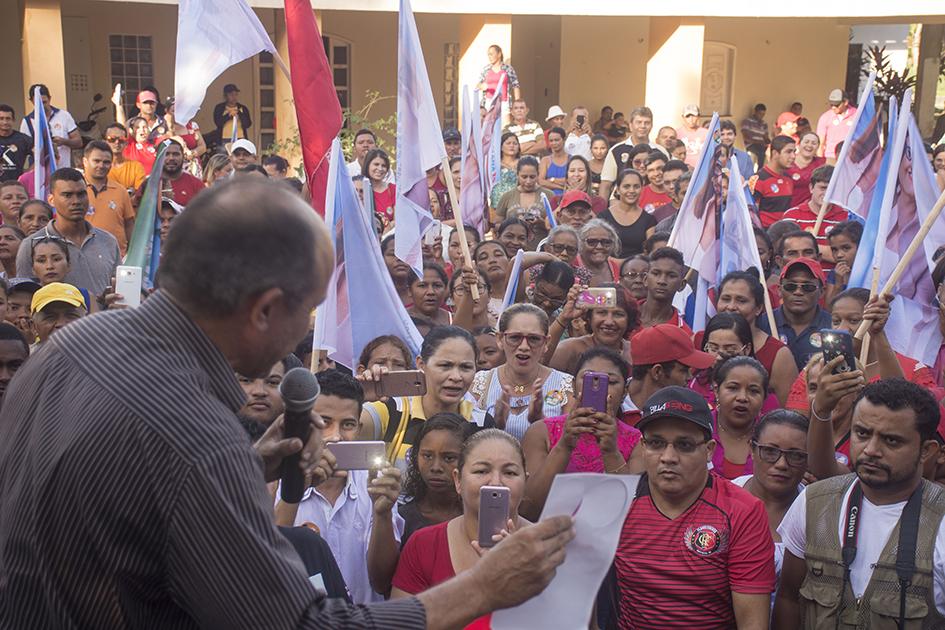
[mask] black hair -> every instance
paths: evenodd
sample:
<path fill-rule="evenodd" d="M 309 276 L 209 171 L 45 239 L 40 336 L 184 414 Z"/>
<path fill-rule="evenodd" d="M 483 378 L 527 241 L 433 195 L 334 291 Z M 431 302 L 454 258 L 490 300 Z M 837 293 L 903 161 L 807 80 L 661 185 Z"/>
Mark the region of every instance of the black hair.
<path fill-rule="evenodd" d="M 235 169 L 236 174 L 247 174 L 257 172 L 263 175 L 264 177 L 269 178 L 269 175 L 261 165 L 253 163 L 251 163 L 244 166 Z"/>
<path fill-rule="evenodd" d="M 651 263 L 661 259 L 669 259 L 684 268 L 686 267 L 682 253 L 678 250 L 671 247 L 665 246 L 657 249 L 649 254 L 649 260 Z M 667 234 L 665 233 L 655 233 L 649 238 L 652 239 L 659 234 Z M 667 240 L 670 235 L 666 235 Z"/>
<path fill-rule="evenodd" d="M 67 167 L 62 167 L 53 172 L 49 180 L 48 188 L 50 191 L 54 190 L 56 183 L 60 181 L 75 182 L 79 182 L 85 184 L 85 180 L 81 172 L 75 168 Z"/>
<path fill-rule="evenodd" d="M 775 248 L 771 237 L 768 232 L 761 228 L 757 226 L 753 226 L 753 233 L 756 237 L 760 237 L 764 242 L 770 252 Z"/>
<path fill-rule="evenodd" d="M 444 285 L 448 285 L 449 278 L 444 269 L 437 263 L 430 261 L 424 261 L 422 268 L 425 271 L 429 269 L 437 273 Z M 419 276 L 411 269 L 411 277 L 409 281 L 410 286 L 422 280 L 422 276 Z"/>
<path fill-rule="evenodd" d="M 792 144 L 796 144 L 795 140 L 792 137 L 783 135 L 777 135 L 771 142 L 770 146 L 771 152 L 776 152 L 780 153 L 785 147 Z"/>
<path fill-rule="evenodd" d="M 28 98 L 32 101 L 36 88 L 39 88 L 41 96 L 45 96 L 50 99 L 51 97 L 48 87 L 44 84 L 38 83 L 30 86 L 28 93 Z"/>
<path fill-rule="evenodd" d="M 500 143 L 500 147 L 511 137 L 515 137 L 518 141 L 518 136 L 512 132 L 506 132 L 501 135 Z M 519 140 L 518 145 L 518 149 L 516 154 L 516 158 L 521 158 L 521 145 Z M 462 159 L 460 158 L 453 158 L 456 159 Z"/>
<path fill-rule="evenodd" d="M 566 164 L 566 174 L 569 169 L 572 162 L 577 161 L 583 163 L 586 173 L 586 182 L 583 191 L 591 195 L 593 182 L 592 181 L 592 172 L 588 160 L 581 155 L 576 154 L 570 156 Z"/>
<path fill-rule="evenodd" d="M 373 160 L 379 157 L 383 160 L 386 165 L 388 172 L 390 171 L 390 160 L 388 154 L 382 149 L 376 148 L 369 151 L 365 156 L 361 171 L 362 177 L 369 178 L 369 166 Z"/>
<path fill-rule="evenodd" d="M 813 186 L 819 183 L 828 184 L 834 172 L 834 167 L 830 165 L 824 165 L 815 169 L 812 173 L 809 185 Z"/>
<path fill-rule="evenodd" d="M 818 249 L 819 245 L 816 238 L 812 233 L 805 230 L 795 230 L 785 234 L 778 240 L 777 249 L 777 253 L 780 257 L 784 255 L 784 248 L 786 240 L 793 238 L 802 238 L 809 239 L 815 251 L 819 251 Z"/>
<path fill-rule="evenodd" d="M 110 155 L 112 152 L 110 147 L 105 141 L 101 140 L 93 140 L 88 143 L 85 147 L 83 151 L 83 156 L 88 157 L 94 150 L 102 151 Z"/>
<path fill-rule="evenodd" d="M 574 283 L 575 279 L 574 271 L 572 266 L 560 260 L 555 260 L 543 265 L 543 267 L 535 280 L 535 285 L 539 282 L 546 282 L 557 286 L 566 292 L 570 290 Z"/>
<path fill-rule="evenodd" d="M 718 287 L 718 294 L 721 295 L 725 285 L 730 282 L 738 281 L 742 281 L 746 283 L 757 307 L 765 304 L 764 297 L 765 288 L 755 273 L 751 271 L 733 271 L 724 276 Z"/>
<path fill-rule="evenodd" d="M 638 364 L 634 363 L 631 368 L 631 375 L 634 380 L 643 381 L 646 377 L 649 371 L 656 365 L 660 365 L 664 372 L 670 372 L 680 363 L 674 359 L 669 361 L 661 362 L 654 364 Z"/>
<path fill-rule="evenodd" d="M 594 142 L 602 141 L 609 145 L 609 141 L 605 135 L 598 133 L 596 133 L 591 136 L 591 144 L 593 145 Z"/>
<path fill-rule="evenodd" d="M 688 184 L 691 180 L 692 176 L 692 172 L 686 170 L 673 184 L 673 192 L 675 195 L 679 195 L 681 191 L 683 184 Z M 686 163 L 677 160 L 675 161 L 684 164 Z M 664 168 L 664 174 L 668 169 Z"/>
<path fill-rule="evenodd" d="M 16 118 L 16 114 L 14 108 L 8 104 L 2 103 L 0 106 L 0 112 L 5 112 L 10 113 L 12 117 Z"/>
<path fill-rule="evenodd" d="M 749 356 L 754 356 L 753 335 L 748 321 L 741 314 L 730 312 L 717 313 L 717 314 L 710 318 L 706 325 L 702 340 L 701 350 L 705 351 L 710 334 L 717 330 L 728 330 L 734 332 L 742 344 L 747 346 L 749 351 Z"/>
<path fill-rule="evenodd" d="M 831 300 L 830 305 L 831 310 L 838 301 L 842 299 L 852 299 L 860 303 L 864 306 L 869 302 L 870 296 L 870 290 L 865 288 L 853 287 L 845 290 L 838 294 Z"/>
<path fill-rule="evenodd" d="M 800 430 L 806 435 L 809 428 L 809 419 L 795 411 L 787 409 L 775 409 L 765 414 L 755 425 L 752 436 L 752 440 L 757 442 L 766 428 L 770 426 L 788 426 Z"/>
<path fill-rule="evenodd" d="M 549 319 L 547 313 L 539 307 L 529 303 L 517 303 L 504 310 L 501 315 L 498 322 L 498 328 L 499 332 L 505 332 L 508 328 L 512 319 L 516 316 L 521 315 L 530 315 L 538 319 L 542 331 L 547 335 L 549 328 Z"/>
<path fill-rule="evenodd" d="M 642 187 L 645 180 L 644 176 L 638 171 L 632 168 L 626 168 L 619 173 L 614 183 L 614 192 L 615 196 L 624 179 L 630 176 L 634 176 L 637 177 Z"/>
<path fill-rule="evenodd" d="M 718 387 L 722 385 L 730 372 L 734 369 L 740 367 L 749 367 L 755 370 L 758 374 L 762 376 L 763 388 L 766 396 L 769 386 L 769 376 L 767 371 L 761 363 L 753 357 L 742 355 L 729 358 L 715 368 L 713 372 L 712 382 Z"/>
<path fill-rule="evenodd" d="M 110 129 L 120 129 L 122 132 L 127 134 L 128 130 L 123 124 L 116 122 L 111 122 L 105 126 L 106 133 Z"/>
<path fill-rule="evenodd" d="M 365 135 L 370 135 L 375 142 L 376 143 L 377 138 L 375 133 L 369 129 L 365 128 L 362 128 L 355 132 L 353 138 L 355 142 L 359 136 Z"/>
<path fill-rule="evenodd" d="M 39 205 L 45 209 L 48 213 L 50 220 L 52 220 L 54 213 L 53 207 L 45 201 L 40 199 L 29 199 L 21 205 L 18 211 L 18 218 L 22 219 L 25 209 L 29 206 Z"/>
<path fill-rule="evenodd" d="M 467 239 L 468 244 L 470 236 L 474 237 L 477 245 L 482 239 L 482 237 L 478 230 L 474 227 L 464 224 L 463 228 L 466 233 Z M 450 234 L 448 238 L 452 238 L 453 234 L 457 232 L 455 228 Z"/>
<path fill-rule="evenodd" d="M 800 226 L 796 222 L 789 219 L 782 219 L 775 222 L 768 227 L 767 232 L 772 243 L 777 244 L 785 234 L 800 230 Z M 773 245 L 771 249 L 776 249 Z"/>
<path fill-rule="evenodd" d="M 736 125 L 730 120 L 725 119 L 719 121 L 719 130 L 727 130 L 731 131 L 737 135 Z"/>
<path fill-rule="evenodd" d="M 630 364 L 621 354 L 610 348 L 602 346 L 590 348 L 580 355 L 576 364 L 575 374 L 577 374 L 585 364 L 592 360 L 600 358 L 609 361 L 615 365 L 625 381 L 630 377 Z"/>
<path fill-rule="evenodd" d="M 452 434 L 460 443 L 460 450 L 462 450 L 462 444 L 477 430 L 477 425 L 468 421 L 460 415 L 452 412 L 440 412 L 432 416 L 422 423 L 417 435 L 413 438 L 413 442 L 408 453 L 406 469 L 403 486 L 403 495 L 410 498 L 414 501 L 420 501 L 426 496 L 427 488 L 419 471 L 419 452 L 423 439 L 429 434 L 435 431 L 446 431 Z M 458 505 L 462 504 L 458 494 L 456 500 Z"/>
<path fill-rule="evenodd" d="M 498 241 L 494 239 L 490 239 L 486 240 L 483 240 L 478 243 L 474 249 L 472 255 L 474 264 L 478 256 L 478 252 L 482 249 L 488 246 L 494 245 L 498 247 L 505 255 L 508 259 L 508 255 L 503 244 Z M 519 222 L 521 221 L 517 219 L 512 219 Z"/>
<path fill-rule="evenodd" d="M 684 161 L 674 159 L 670 159 L 663 165 L 662 171 L 665 173 L 669 171 L 678 170 L 688 173 L 688 167 Z"/>
<path fill-rule="evenodd" d="M 517 439 L 509 433 L 501 429 L 492 428 L 475 431 L 464 443 L 457 466 L 457 470 L 461 472 L 471 451 L 480 443 L 492 439 L 504 441 L 513 447 L 520 458 L 523 468 L 525 460 L 523 451 L 521 445 Z"/>
<path fill-rule="evenodd" d="M 2 321 L 4 322 L 0 322 L 0 341 L 15 341 L 21 343 L 28 359 L 30 353 L 29 346 L 20 330 L 8 322 Z"/>
<path fill-rule="evenodd" d="M 290 353 L 281 359 L 281 363 L 283 367 L 284 372 L 287 372 L 292 369 L 304 366 L 300 358 L 294 353 Z M 310 342 L 308 346 L 310 350 L 312 346 Z"/>
<path fill-rule="evenodd" d="M 195 196 L 184 213 L 180 214 L 162 247 L 162 257 L 157 279 L 158 286 L 168 290 L 185 306 L 202 316 L 224 317 L 233 314 L 244 301 L 271 288 L 280 288 L 288 308 L 295 308 L 314 291 L 320 250 L 328 244 L 317 234 L 314 220 L 306 212 L 305 203 L 283 185 L 265 180 L 239 178 L 215 186 Z"/>
<path fill-rule="evenodd" d="M 300 364 L 304 365 L 304 357 L 313 353 L 314 330 L 309 330 L 306 335 L 296 346 L 292 354 L 299 360 Z"/>
<path fill-rule="evenodd" d="M 532 156 L 528 155 L 521 157 L 517 163 L 516 172 L 519 174 L 524 166 L 529 166 L 533 167 L 537 170 L 539 170 L 539 163 L 537 159 Z"/>
<path fill-rule="evenodd" d="M 282 179 L 280 183 L 292 189 L 295 193 L 300 194 L 302 193 L 304 186 L 301 180 L 295 177 L 287 177 Z"/>
<path fill-rule="evenodd" d="M 522 226 L 526 233 L 526 238 L 528 238 L 530 231 L 528 226 L 525 222 L 518 218 L 512 217 L 513 218 L 508 218 L 501 222 L 494 232 L 497 238 L 499 237 L 509 228 L 516 225 Z"/>
<path fill-rule="evenodd" d="M 382 335 L 371 340 L 365 345 L 360 354 L 357 365 L 366 367 L 370 361 L 371 356 L 374 351 L 381 346 L 386 344 L 390 344 L 396 347 L 402 354 L 408 369 L 412 367 L 414 363 L 414 357 L 411 356 L 411 351 L 403 340 L 399 337 L 395 335 Z"/>
<path fill-rule="evenodd" d="M 846 235 L 852 242 L 858 246 L 861 240 L 863 232 L 863 224 L 855 220 L 847 220 L 834 225 L 827 234 L 828 240 L 837 236 Z"/>
<path fill-rule="evenodd" d="M 462 271 L 457 269 L 454 272 L 448 283 L 448 293 L 451 297 L 457 284 L 460 284 L 462 279 Z M 486 293 L 491 292 L 491 283 L 482 271 L 477 268 L 479 267 L 473 267 L 477 274 L 478 273 L 479 277 L 485 285 L 487 290 Z"/>
<path fill-rule="evenodd" d="M 30 249 L 31 261 L 33 261 L 35 254 L 35 250 L 37 246 L 45 244 L 51 244 L 56 246 L 63 254 L 68 264 L 70 261 L 70 256 L 68 247 L 66 243 L 62 238 L 50 236 L 30 240 Z"/>
<path fill-rule="evenodd" d="M 359 381 L 352 376 L 336 370 L 326 370 L 315 375 L 320 388 L 320 396 L 324 396 L 329 395 L 357 402 L 359 415 L 364 402 L 364 391 Z"/>
<path fill-rule="evenodd" d="M 435 326 L 428 332 L 423 341 L 420 352 L 420 358 L 425 362 L 429 361 L 438 348 L 446 341 L 450 339 L 460 339 L 465 341 L 470 345 L 473 350 L 475 359 L 478 360 L 478 348 L 473 337 L 469 331 L 457 326 L 450 325 L 448 326 Z"/>
<path fill-rule="evenodd" d="M 546 132 L 548 134 L 555 133 L 559 135 L 563 140 L 567 138 L 567 133 L 563 128 L 559 126 L 555 126 L 550 129 Z"/>
<path fill-rule="evenodd" d="M 647 144 L 639 144 L 632 147 L 628 153 L 628 163 L 632 165 L 632 163 L 636 156 L 643 154 L 649 154 L 652 148 Z"/>
<path fill-rule="evenodd" d="M 273 155 L 267 155 L 262 158 L 262 166 L 274 166 L 278 172 L 287 172 L 289 165 L 287 160 L 283 157 L 279 155 L 271 154 Z"/>
<path fill-rule="evenodd" d="M 882 379 L 868 384 L 858 395 L 854 404 L 854 410 L 861 400 L 865 399 L 875 405 L 881 405 L 893 411 L 897 411 L 908 408 L 913 411 L 915 418 L 915 424 L 922 441 L 934 439 L 940 419 L 939 405 L 935 398 L 928 390 L 923 387 L 899 377 Z"/>
<path fill-rule="evenodd" d="M 664 163 L 664 169 L 666 164 L 669 160 L 660 150 L 653 150 L 648 153 L 645 164 L 647 167 L 654 163 L 660 161 Z"/>

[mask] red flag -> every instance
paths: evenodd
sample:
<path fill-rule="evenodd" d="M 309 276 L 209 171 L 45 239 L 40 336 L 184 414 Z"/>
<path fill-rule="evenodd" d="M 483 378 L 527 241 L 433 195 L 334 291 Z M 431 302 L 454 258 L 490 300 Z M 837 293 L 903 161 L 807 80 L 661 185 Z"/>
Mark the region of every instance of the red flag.
<path fill-rule="evenodd" d="M 324 217 L 328 172 L 327 160 L 332 141 L 341 129 L 343 121 L 342 112 L 334 86 L 332 75 L 310 0 L 285 0 L 285 12 L 292 86 L 302 150 L 304 167 L 312 198 L 312 205 L 320 215 Z"/>

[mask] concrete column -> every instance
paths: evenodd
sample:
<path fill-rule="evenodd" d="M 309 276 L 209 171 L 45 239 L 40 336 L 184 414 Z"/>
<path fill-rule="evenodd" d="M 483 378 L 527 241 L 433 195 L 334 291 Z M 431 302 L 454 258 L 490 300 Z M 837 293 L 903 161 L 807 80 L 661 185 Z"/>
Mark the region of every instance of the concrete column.
<path fill-rule="evenodd" d="M 67 96 L 62 24 L 61 0 L 25 0 L 23 23 L 22 48 L 24 111 L 32 111 L 31 96 L 27 94 L 30 84 L 43 83 L 49 88 L 53 104 L 65 108 Z"/>
<path fill-rule="evenodd" d="M 914 105 L 918 125 L 923 138 L 929 138 L 934 131 L 934 111 L 940 59 L 945 41 L 945 24 L 921 24 L 921 33 Z M 931 138 L 933 142 L 939 138 Z"/>
<path fill-rule="evenodd" d="M 677 18 L 651 18 L 649 34 L 649 57 L 646 69 L 646 82 L 645 103 L 654 112 L 654 125 L 650 140 L 655 140 L 656 131 L 662 126 L 668 125 L 677 128 L 682 124 L 681 113 L 686 104 L 699 104 L 702 72 L 704 24 L 686 23 Z"/>
<path fill-rule="evenodd" d="M 481 70 L 488 62 L 487 53 L 488 47 L 496 43 L 502 50 L 506 61 L 514 65 L 512 53 L 512 30 L 511 15 L 462 15 L 460 19 L 459 38 L 460 47 L 459 80 L 458 92 L 461 99 L 463 85 L 469 85 L 472 90 L 478 83 Z"/>

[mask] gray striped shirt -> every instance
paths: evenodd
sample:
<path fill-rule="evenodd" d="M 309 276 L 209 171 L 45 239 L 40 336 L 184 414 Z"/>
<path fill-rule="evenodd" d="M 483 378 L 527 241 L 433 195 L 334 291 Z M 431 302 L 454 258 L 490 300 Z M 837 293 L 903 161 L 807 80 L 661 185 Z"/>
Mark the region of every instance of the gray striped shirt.
<path fill-rule="evenodd" d="M 235 416 L 245 397 L 227 361 L 210 340 L 167 295 L 157 292 L 139 308 L 98 314 L 74 323 L 56 333 L 20 370 L 7 391 L 0 416 L 0 628 L 268 628 L 424 628 L 426 611 L 415 598 L 358 608 L 322 598 L 309 584 L 298 557 L 272 523 L 272 511 L 259 458 Z"/>

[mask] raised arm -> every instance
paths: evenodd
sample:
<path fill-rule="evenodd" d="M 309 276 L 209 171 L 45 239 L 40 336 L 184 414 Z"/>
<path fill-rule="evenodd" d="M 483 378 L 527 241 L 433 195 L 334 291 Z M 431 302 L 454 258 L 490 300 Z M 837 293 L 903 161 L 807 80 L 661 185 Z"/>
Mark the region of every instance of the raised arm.
<path fill-rule="evenodd" d="M 375 592 L 385 595 L 390 592 L 392 579 L 397 566 L 399 555 L 399 545 L 395 535 L 392 512 L 401 488 L 401 471 L 385 461 L 385 467 L 378 471 L 378 476 L 368 482 L 368 491 L 373 503 L 373 519 L 367 554 L 367 564 L 370 583 Z"/>
<path fill-rule="evenodd" d="M 821 371 L 818 381 L 817 390 L 811 406 L 811 418 L 808 432 L 807 445 L 809 457 L 809 470 L 816 478 L 821 479 L 849 473 L 849 469 L 836 460 L 833 427 L 833 421 L 839 404 L 842 399 L 854 396 L 864 385 L 863 371 L 858 370 L 833 374 L 833 370 L 845 360 L 843 356 L 838 356 L 825 365 Z"/>

